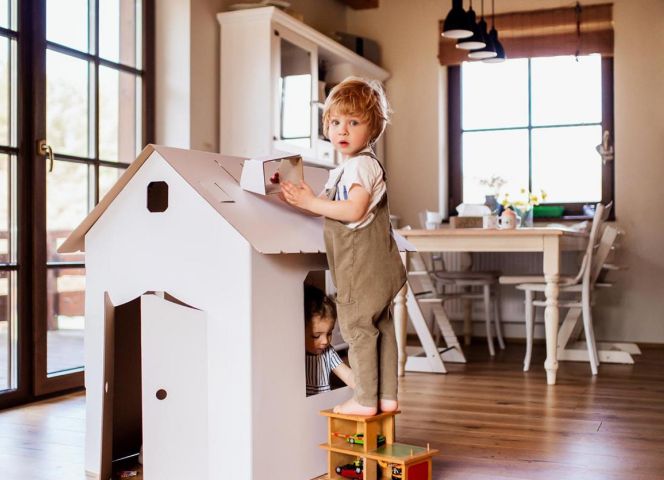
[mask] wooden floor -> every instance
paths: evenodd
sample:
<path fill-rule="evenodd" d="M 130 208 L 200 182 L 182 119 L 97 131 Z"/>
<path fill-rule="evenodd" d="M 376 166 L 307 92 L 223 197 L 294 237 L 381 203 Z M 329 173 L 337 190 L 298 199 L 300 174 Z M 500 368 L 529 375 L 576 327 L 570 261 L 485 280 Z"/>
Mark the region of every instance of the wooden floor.
<path fill-rule="evenodd" d="M 397 419 L 397 438 L 400 442 L 424 445 L 428 442 L 442 453 L 434 461 L 434 480 L 560 479 L 571 480 L 664 479 L 664 348 L 646 348 L 633 366 L 601 365 L 599 377 L 592 378 L 587 364 L 562 362 L 556 386 L 546 386 L 544 370 L 539 368 L 544 358 L 543 346 L 536 346 L 532 372 L 525 374 L 520 371 L 524 345 L 514 344 L 491 361 L 483 344 L 479 342 L 467 352 L 468 365 L 448 365 L 450 372 L 446 375 L 409 374 L 402 380 L 400 397 L 403 413 Z M 83 480 L 84 416 L 84 395 L 70 395 L 62 398 L 0 413 L 0 480 Z"/>

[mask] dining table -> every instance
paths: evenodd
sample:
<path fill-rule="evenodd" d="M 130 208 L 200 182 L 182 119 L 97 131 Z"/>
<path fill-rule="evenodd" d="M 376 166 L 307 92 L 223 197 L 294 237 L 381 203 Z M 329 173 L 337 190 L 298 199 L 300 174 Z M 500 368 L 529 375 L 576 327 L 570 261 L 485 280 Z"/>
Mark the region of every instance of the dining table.
<path fill-rule="evenodd" d="M 538 227 L 507 229 L 455 228 L 444 225 L 440 229 L 401 229 L 396 232 L 402 236 L 419 252 L 542 252 L 542 270 L 546 284 L 545 290 L 546 304 L 544 315 L 546 344 L 546 358 L 544 365 L 546 372 L 546 380 L 549 385 L 555 385 L 558 366 L 557 355 L 557 343 L 559 324 L 559 308 L 558 304 L 561 257 L 563 251 L 580 251 L 586 248 L 588 236 L 586 232 L 577 231 L 563 227 Z M 408 282 L 395 298 L 394 307 L 395 325 L 399 356 L 399 376 L 404 375 L 408 358 L 406 347 L 406 337 L 409 308 L 417 307 L 415 298 Z M 424 323 L 423 315 L 411 315 L 411 321 L 426 352 L 424 360 L 431 365 L 431 371 L 445 372 L 442 366 L 442 355 L 434 344 L 429 329 Z M 408 269 L 408 251 L 402 253 L 402 259 Z"/>

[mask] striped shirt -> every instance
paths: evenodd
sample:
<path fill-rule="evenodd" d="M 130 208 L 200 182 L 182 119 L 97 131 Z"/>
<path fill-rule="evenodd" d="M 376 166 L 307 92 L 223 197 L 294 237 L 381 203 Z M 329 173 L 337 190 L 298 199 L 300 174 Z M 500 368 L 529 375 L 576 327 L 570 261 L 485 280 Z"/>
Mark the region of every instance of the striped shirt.
<path fill-rule="evenodd" d="M 328 346 L 324 352 L 318 355 L 306 353 L 306 395 L 311 396 L 326 391 L 330 391 L 330 373 L 341 364 L 342 360 L 332 346 Z"/>

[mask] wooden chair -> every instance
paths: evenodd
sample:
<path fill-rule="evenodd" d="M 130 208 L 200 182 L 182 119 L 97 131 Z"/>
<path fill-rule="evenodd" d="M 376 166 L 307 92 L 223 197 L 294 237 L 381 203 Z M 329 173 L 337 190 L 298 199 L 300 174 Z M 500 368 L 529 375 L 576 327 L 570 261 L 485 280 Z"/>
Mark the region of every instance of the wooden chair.
<path fill-rule="evenodd" d="M 426 299 L 420 294 L 418 300 L 433 301 L 439 301 L 444 310 L 444 303 L 451 300 L 461 300 L 465 302 L 483 301 L 487 342 L 490 355 L 495 356 L 492 328 L 492 320 L 500 349 L 505 349 L 500 316 L 500 297 L 498 280 L 501 272 L 492 271 L 488 272 L 469 271 L 472 264 L 472 256 L 467 252 L 455 253 L 447 253 L 439 252 L 431 254 L 431 261 L 429 266 L 423 259 L 421 264 L 426 265 L 426 272 L 429 276 L 433 286 Z M 452 270 L 447 268 L 445 259 L 446 255 L 455 257 L 460 264 L 458 269 Z M 419 217 L 422 228 L 426 228 L 426 213 L 420 212 Z"/>
<path fill-rule="evenodd" d="M 604 206 L 600 202 L 596 205 L 592 223 L 589 230 L 589 234 L 593 233 L 593 227 L 599 236 L 603 230 L 603 224 L 607 220 L 611 210 L 613 201 Z M 517 285 L 525 283 L 546 283 L 543 275 L 501 275 L 498 282 L 502 285 Z M 586 246 L 579 270 L 575 277 L 562 275 L 559 281 L 563 284 L 575 284 L 580 283 L 584 265 L 587 260 L 588 252 L 588 246 Z"/>
<path fill-rule="evenodd" d="M 609 287 L 613 285 L 606 283 L 597 283 L 598 278 L 608 255 L 612 248 L 618 233 L 617 228 L 606 225 L 601 235 L 598 233 L 603 222 L 593 221 L 588 247 L 579 274 L 570 282 L 560 284 L 560 294 L 571 294 L 572 298 L 568 299 L 560 299 L 558 303 L 559 308 L 582 309 L 583 324 L 591 370 L 593 375 L 597 375 L 599 360 L 596 345 L 591 311 L 593 303 L 593 294 L 596 288 Z M 534 318 L 535 307 L 546 307 L 546 299 L 536 299 L 536 294 L 545 292 L 546 285 L 542 283 L 523 283 L 516 288 L 525 292 L 526 337 L 527 341 L 526 355 L 524 359 L 524 372 L 529 369 L 532 351 Z M 600 216 L 604 213 L 599 211 Z"/>
<path fill-rule="evenodd" d="M 569 276 L 560 276 L 560 287 L 580 284 L 583 278 L 584 268 L 588 259 L 608 217 L 613 204 L 611 202 L 605 206 L 600 203 L 596 204 L 593 220 L 590 229 L 588 242 L 578 272 L 575 277 Z M 503 275 L 498 278 L 501 285 L 514 285 L 518 288 L 524 284 L 538 284 L 542 286 L 546 283 L 544 276 L 532 275 Z M 524 371 L 528 371 L 532 350 L 534 319 L 528 316 L 533 309 L 526 307 L 526 341 L 527 345 L 526 354 L 524 361 Z M 533 296 L 532 289 L 530 292 L 526 291 L 526 303 L 528 303 L 528 298 Z"/>
<path fill-rule="evenodd" d="M 490 355 L 495 357 L 495 352 L 492 328 L 492 324 L 500 349 L 504 349 L 505 345 L 502 333 L 500 313 L 499 272 L 479 272 L 467 270 L 451 271 L 447 269 L 444 259 L 444 255 L 442 253 L 432 255 L 432 268 L 429 273 L 436 290 L 436 297 L 443 304 L 448 301 L 457 299 L 471 301 L 483 301 L 487 342 Z M 465 253 L 458 254 L 466 258 L 466 265 L 470 266 L 470 254 Z M 453 291 L 449 290 L 454 287 Z"/>

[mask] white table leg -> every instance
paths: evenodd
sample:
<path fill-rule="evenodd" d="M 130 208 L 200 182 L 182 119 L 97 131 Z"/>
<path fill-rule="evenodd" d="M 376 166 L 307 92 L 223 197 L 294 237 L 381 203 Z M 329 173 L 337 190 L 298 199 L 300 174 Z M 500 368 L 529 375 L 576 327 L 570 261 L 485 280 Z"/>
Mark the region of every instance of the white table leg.
<path fill-rule="evenodd" d="M 407 319 L 408 314 L 406 308 L 406 297 L 408 289 L 408 281 L 397 295 L 394 300 L 394 319 L 398 353 L 398 375 L 404 377 L 406 360 L 407 360 L 406 345 Z M 401 256 L 407 271 L 408 265 L 407 254 L 402 252 Z"/>
<path fill-rule="evenodd" d="M 544 239 L 544 250 L 543 254 L 544 260 L 544 274 L 546 282 L 545 293 L 546 297 L 545 318 L 546 347 L 547 355 L 544 365 L 547 373 L 547 384 L 552 385 L 556 384 L 556 376 L 558 367 L 557 354 L 557 342 L 559 322 L 559 312 L 558 303 L 560 268 L 560 245 L 559 238 L 555 237 L 548 237 Z"/>

